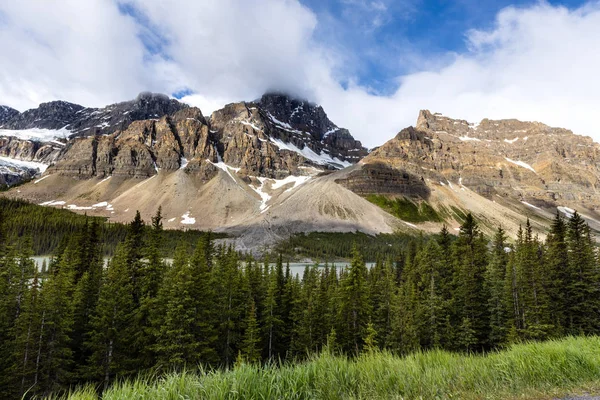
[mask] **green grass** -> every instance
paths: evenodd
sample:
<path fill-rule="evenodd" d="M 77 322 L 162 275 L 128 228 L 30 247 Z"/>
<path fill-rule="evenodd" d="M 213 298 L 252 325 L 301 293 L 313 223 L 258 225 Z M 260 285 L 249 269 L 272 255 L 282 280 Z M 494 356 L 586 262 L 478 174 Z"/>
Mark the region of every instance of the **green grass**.
<path fill-rule="evenodd" d="M 442 222 L 442 218 L 434 208 L 425 201 L 423 201 L 416 203 L 408 199 L 400 197 L 396 198 L 391 198 L 380 195 L 371 194 L 365 197 L 367 200 L 383 209 L 393 215 L 405 221 L 418 223 L 427 221 Z"/>
<path fill-rule="evenodd" d="M 439 351 L 432 351 L 403 357 L 377 352 L 350 359 L 325 353 L 305 363 L 263 367 L 251 365 L 242 365 L 230 371 L 172 373 L 160 378 L 141 378 L 116 384 L 103 394 L 103 400 L 132 399 L 500 399 L 515 398 L 544 399 L 576 393 L 582 389 L 592 390 L 600 388 L 600 337 L 571 338 L 561 340 L 515 345 L 504 351 L 485 355 L 462 355 Z M 96 395 L 90 386 L 69 394 L 69 399 L 97 399 Z"/>

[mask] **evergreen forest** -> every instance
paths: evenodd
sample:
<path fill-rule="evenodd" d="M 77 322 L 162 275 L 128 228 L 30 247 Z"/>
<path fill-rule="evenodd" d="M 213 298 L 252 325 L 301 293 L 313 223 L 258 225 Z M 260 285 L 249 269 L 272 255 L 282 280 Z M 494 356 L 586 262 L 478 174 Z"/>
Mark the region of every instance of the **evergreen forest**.
<path fill-rule="evenodd" d="M 341 271 L 331 265 L 307 267 L 302 276 L 292 275 L 285 255 L 275 253 L 258 259 L 236 252 L 231 246 L 215 245 L 212 232 L 197 233 L 197 241 L 177 240 L 172 261 L 165 261 L 164 243 L 168 234 L 163 229 L 160 209 L 146 224 L 138 212 L 114 246 L 114 255 L 105 266 L 103 258 L 107 241 L 103 220 L 85 217 L 53 247 L 53 256 L 47 267 L 38 270 L 32 259 L 36 235 L 16 235 L 14 212 L 1 207 L 0 220 L 0 399 L 27 398 L 65 392 L 76 386 L 91 383 L 99 393 L 113 383 L 146 372 L 161 374 L 193 368 L 227 369 L 242 364 L 277 366 L 302 361 L 325 350 L 352 357 L 381 349 L 400 356 L 424 350 L 444 350 L 463 353 L 480 353 L 502 348 L 518 342 L 548 340 L 573 335 L 595 335 L 600 333 L 600 262 L 589 227 L 577 212 L 568 220 L 557 214 L 545 240 L 538 239 L 528 221 L 512 242 L 500 226 L 492 238 L 486 238 L 471 215 L 467 215 L 457 235 L 451 235 L 445 227 L 438 235 L 407 238 L 394 244 L 394 251 L 376 254 L 375 265 L 368 269 L 359 245 L 347 246 L 351 265 Z"/>

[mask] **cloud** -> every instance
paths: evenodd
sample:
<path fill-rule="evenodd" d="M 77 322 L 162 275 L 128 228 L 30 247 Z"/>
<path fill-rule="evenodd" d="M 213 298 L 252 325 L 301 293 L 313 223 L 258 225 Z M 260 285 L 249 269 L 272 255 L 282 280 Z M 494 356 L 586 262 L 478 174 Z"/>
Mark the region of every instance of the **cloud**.
<path fill-rule="evenodd" d="M 123 16 L 111 3 L 101 0 L 67 0 L 55 2 L 28 0 L 4 2 L 0 3 L 0 14 L 4 16 L 0 21 L 0 47 L 3 53 L 0 75 L 0 102 L 22 109 L 34 106 L 39 102 L 57 99 L 69 99 L 92 105 L 97 105 L 130 97 L 132 92 L 152 88 L 152 80 L 148 79 L 156 65 L 144 61 L 144 49 L 137 37 L 137 28 L 135 24 Z"/>
<path fill-rule="evenodd" d="M 22 110 L 42 102 L 60 98 L 82 104 L 96 106 L 132 98 L 140 91 L 149 90 L 184 96 L 182 100 L 200 106 L 205 115 L 228 102 L 255 99 L 267 90 L 283 90 L 321 103 L 333 121 L 347 128 L 368 146 L 380 145 L 404 127 L 415 123 L 419 109 L 425 108 L 454 117 L 477 121 L 485 117 L 536 120 L 600 138 L 595 116 L 600 106 L 600 80 L 596 79 L 600 66 L 600 3 L 591 3 L 574 10 L 541 3 L 525 8 L 508 8 L 501 11 L 490 29 L 465 31 L 468 51 L 461 54 L 448 53 L 427 56 L 402 53 L 402 48 L 378 48 L 368 57 L 371 63 L 377 55 L 388 63 L 392 60 L 411 60 L 413 73 L 396 77 L 386 97 L 359 83 L 348 64 L 361 62 L 352 51 L 351 42 L 335 45 L 316 34 L 324 22 L 320 16 L 296 0 L 211 0 L 182 2 L 178 0 L 102 0 L 47 2 L 39 0 L 0 3 L 0 45 L 5 56 L 0 74 L 0 102 Z M 390 1 L 346 0 L 346 5 L 372 10 L 371 16 L 390 12 Z"/>
<path fill-rule="evenodd" d="M 452 61 L 440 68 L 427 70 L 399 77 L 398 88 L 394 94 L 386 97 L 369 95 L 364 88 L 356 86 L 343 90 L 333 85 L 319 91 L 318 96 L 333 120 L 346 125 L 369 145 L 382 143 L 401 128 L 415 123 L 418 111 L 425 108 L 457 118 L 478 121 L 485 117 L 498 119 L 509 118 L 540 121 L 552 126 L 567 127 L 576 133 L 593 136 L 596 141 L 600 141 L 600 131 L 597 127 L 597 111 L 600 107 L 600 81 L 597 77 L 600 66 L 600 54 L 596 50 L 600 44 L 600 3 L 591 3 L 574 11 L 542 3 L 528 8 L 507 8 L 500 12 L 493 27 L 488 30 L 471 30 L 466 35 L 470 51 L 466 54 L 455 54 Z"/>

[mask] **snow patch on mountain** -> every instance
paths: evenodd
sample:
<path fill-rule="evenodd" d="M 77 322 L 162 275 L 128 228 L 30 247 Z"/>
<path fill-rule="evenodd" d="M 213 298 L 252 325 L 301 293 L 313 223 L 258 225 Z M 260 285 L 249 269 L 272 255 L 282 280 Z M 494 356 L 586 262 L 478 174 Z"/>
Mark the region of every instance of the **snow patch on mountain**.
<path fill-rule="evenodd" d="M 538 210 L 541 210 L 541 208 L 529 203 L 525 201 L 522 201 L 520 202 L 527 206 Z"/>
<path fill-rule="evenodd" d="M 43 177 L 35 181 L 34 180 L 34 184 L 36 184 L 42 181 L 50 176 L 51 175 L 47 175 Z"/>
<path fill-rule="evenodd" d="M 352 164 L 346 161 L 342 161 L 335 157 L 328 156 L 330 155 L 318 154 L 316 153 L 306 145 L 303 149 L 300 149 L 292 143 L 286 143 L 279 139 L 273 138 L 271 136 L 270 140 L 280 149 L 283 150 L 287 150 L 295 152 L 301 155 L 305 158 L 318 164 L 323 165 L 331 165 L 338 169 L 340 169 L 351 166 Z"/>
<path fill-rule="evenodd" d="M 558 206 L 557 209 L 561 212 L 565 214 L 567 218 L 572 218 L 575 212 L 576 211 L 571 208 L 563 206 Z"/>
<path fill-rule="evenodd" d="M 275 181 L 271 186 L 272 189 L 277 189 L 282 187 L 290 183 L 294 183 L 294 185 L 290 188 L 286 190 L 286 192 L 292 190 L 298 186 L 301 185 L 311 179 L 311 177 L 309 176 L 297 176 L 291 175 L 281 180 L 275 180 Z"/>
<path fill-rule="evenodd" d="M 222 161 L 220 157 L 219 158 L 219 162 L 215 163 L 207 159 L 206 161 L 207 161 L 216 167 L 222 170 L 228 174 L 234 182 L 238 183 L 237 182 L 234 176 L 232 175 L 231 170 L 235 171 L 236 173 L 240 171 L 241 168 L 238 168 L 232 167 L 226 164 Z"/>
<path fill-rule="evenodd" d="M 4 129 L 0 129 L 0 136 L 12 136 L 22 140 L 28 140 L 44 142 L 52 142 L 58 144 L 65 145 L 60 142 L 56 142 L 54 139 L 60 138 L 67 139 L 72 132 L 64 128 L 58 130 L 35 128 L 30 129 L 16 130 Z"/>
<path fill-rule="evenodd" d="M 180 223 L 182 223 L 181 224 L 192 225 L 196 223 L 196 219 L 195 218 L 190 216 L 190 212 L 189 211 L 187 212 L 181 216 L 182 219 Z"/>
<path fill-rule="evenodd" d="M 268 179 L 269 178 L 260 177 L 256 178 L 261 182 L 260 186 L 256 187 L 252 185 L 250 185 L 251 188 L 257 193 L 258 193 L 261 198 L 260 210 L 262 214 L 268 210 L 269 206 L 267 206 L 267 202 L 271 199 L 271 195 L 270 195 L 264 191 L 265 185 L 267 183 Z"/>
<path fill-rule="evenodd" d="M 519 161 L 513 160 L 507 157 L 505 157 L 506 161 L 507 161 L 518 166 L 528 169 L 535 173 L 537 173 L 536 172 L 532 166 L 522 161 Z"/>
<path fill-rule="evenodd" d="M 187 166 L 189 162 L 186 158 L 182 157 L 180 159 L 180 168 L 178 169 L 185 169 Z"/>
<path fill-rule="evenodd" d="M 472 137 L 465 136 L 461 136 L 458 138 L 462 141 L 481 141 L 480 139 Z"/>
<path fill-rule="evenodd" d="M 2 156 L 0 156 L 0 166 L 7 166 L 17 168 L 23 168 L 38 169 L 42 174 L 48 167 L 48 165 L 42 163 L 30 161 L 24 161 Z"/>

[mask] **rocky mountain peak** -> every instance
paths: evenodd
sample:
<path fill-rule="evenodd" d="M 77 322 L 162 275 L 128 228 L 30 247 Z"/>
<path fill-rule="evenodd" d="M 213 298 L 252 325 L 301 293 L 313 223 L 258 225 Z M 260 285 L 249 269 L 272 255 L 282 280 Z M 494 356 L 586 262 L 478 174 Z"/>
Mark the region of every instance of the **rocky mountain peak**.
<path fill-rule="evenodd" d="M 2 105 L 0 105 L 0 128 L 2 127 L 4 123 L 11 119 L 20 114 L 19 111 L 10 107 Z"/>
<path fill-rule="evenodd" d="M 322 140 L 329 134 L 339 129 L 329 118 L 321 106 L 285 94 L 277 93 L 267 93 L 258 101 L 258 105 L 278 121 L 282 122 L 289 125 L 294 129 L 310 133 L 315 140 Z"/>
<path fill-rule="evenodd" d="M 494 120 L 485 118 L 478 123 L 470 123 L 466 120 L 449 118 L 439 113 L 432 113 L 428 110 L 421 110 L 417 120 L 416 129 L 422 131 L 437 134 L 446 134 L 457 137 L 461 140 L 466 141 L 473 139 L 486 140 L 505 140 L 509 141 L 519 137 L 527 137 L 535 135 L 573 135 L 573 132 L 567 129 L 551 127 L 539 122 L 530 122 L 513 119 Z"/>
<path fill-rule="evenodd" d="M 61 129 L 68 125 L 72 120 L 76 118 L 78 112 L 85 108 L 80 105 L 64 101 L 52 101 L 40 104 L 38 108 L 26 110 L 22 113 L 14 115 L 3 124 L 3 128 L 8 129 L 29 129 L 33 128 L 52 129 Z"/>

